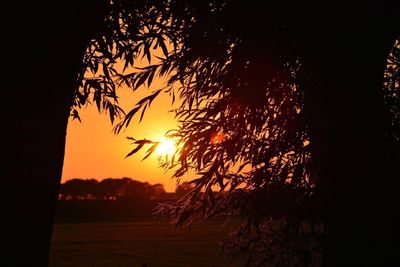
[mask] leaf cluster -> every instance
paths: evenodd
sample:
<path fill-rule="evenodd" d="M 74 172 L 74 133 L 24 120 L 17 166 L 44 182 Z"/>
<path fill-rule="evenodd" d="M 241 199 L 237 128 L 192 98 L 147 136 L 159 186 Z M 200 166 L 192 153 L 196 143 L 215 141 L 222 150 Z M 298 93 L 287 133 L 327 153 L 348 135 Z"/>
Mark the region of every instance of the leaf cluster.
<path fill-rule="evenodd" d="M 166 86 L 143 99 L 127 115 L 117 130 L 129 124 L 130 120 L 140 109 L 144 110 L 161 91 L 170 93 L 174 101 L 175 95 L 183 101 L 175 111 L 181 127 L 167 133 L 168 137 L 177 140 L 178 149 L 174 156 L 163 163 L 163 167 L 173 170 L 173 176 L 178 180 L 193 169 L 199 176 L 191 182 L 193 190 L 175 203 L 165 204 L 159 207 L 158 213 L 170 216 L 178 227 L 196 221 L 206 221 L 214 216 L 224 214 L 231 218 L 240 218 L 249 229 L 256 230 L 272 223 L 284 222 L 285 230 L 278 235 L 297 234 L 299 241 L 304 224 L 315 224 L 319 219 L 316 211 L 319 207 L 315 203 L 315 175 L 313 171 L 308 126 L 304 110 L 304 93 L 299 84 L 297 75 L 301 67 L 301 62 L 294 52 L 293 45 L 287 38 L 284 25 L 270 22 L 270 27 L 261 26 L 259 19 L 255 19 L 261 13 L 253 7 L 242 8 L 235 3 L 222 3 L 217 1 L 189 4 L 184 1 L 169 1 L 171 13 L 167 24 L 175 38 L 168 41 L 175 44 L 171 51 L 158 58 L 157 64 L 152 64 L 141 71 L 122 78 L 126 84 L 133 88 L 152 81 L 155 76 L 168 75 Z M 144 140 L 135 141 L 136 146 L 128 155 L 133 155 L 147 144 Z M 154 151 L 157 144 L 151 141 L 146 157 Z M 153 61 L 150 54 L 149 63 Z M 255 232 L 264 235 L 262 231 Z"/>

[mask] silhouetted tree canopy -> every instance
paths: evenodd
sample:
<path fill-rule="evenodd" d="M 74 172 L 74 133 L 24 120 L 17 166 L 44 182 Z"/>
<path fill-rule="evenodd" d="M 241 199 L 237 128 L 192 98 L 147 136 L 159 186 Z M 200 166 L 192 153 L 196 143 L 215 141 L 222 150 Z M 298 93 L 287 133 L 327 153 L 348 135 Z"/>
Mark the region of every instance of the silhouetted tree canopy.
<path fill-rule="evenodd" d="M 241 218 L 243 223 L 232 243 L 240 251 L 252 251 L 252 263 L 293 264 L 315 264 L 320 261 L 321 236 L 327 234 L 321 211 L 320 186 L 320 160 L 313 157 L 313 142 L 310 131 L 312 119 L 323 107 L 315 105 L 320 95 L 307 82 L 316 70 L 312 64 L 323 59 L 309 58 L 313 51 L 312 45 L 318 48 L 334 48 L 334 43 L 344 51 L 345 42 L 330 39 L 328 32 L 337 33 L 349 23 L 357 31 L 357 18 L 365 22 L 372 7 L 368 6 L 357 16 L 358 8 L 350 7 L 345 8 L 342 22 L 335 26 L 330 15 L 326 18 L 311 11 L 315 7 L 296 4 L 257 5 L 236 1 L 114 1 L 105 21 L 105 32 L 92 41 L 85 55 L 83 68 L 79 76 L 80 87 L 75 93 L 74 108 L 84 105 L 91 99 L 100 110 L 107 110 L 113 123 L 115 116 L 124 115 L 122 121 L 116 125 L 115 131 L 120 132 L 140 110 L 140 121 L 145 111 L 160 93 L 169 93 L 173 102 L 177 96 L 183 103 L 174 111 L 181 125 L 168 133 L 168 137 L 176 139 L 179 148 L 175 155 L 162 163 L 164 168 L 173 170 L 173 176 L 178 180 L 192 169 L 199 175 L 192 183 L 195 188 L 174 205 L 160 206 L 159 213 L 172 215 L 179 226 L 195 220 L 206 220 L 218 213 Z M 386 134 L 397 144 L 399 140 L 399 82 L 398 59 L 399 45 L 397 41 L 389 58 L 383 95 Z M 122 84 L 136 90 L 141 86 L 150 86 L 155 77 L 168 77 L 165 86 L 154 91 L 138 102 L 136 106 L 126 114 L 118 107 L 116 89 Z M 133 154 L 148 145 L 147 155 L 151 154 L 159 144 L 146 139 L 138 140 L 131 138 L 136 146 L 129 155 Z M 143 59 L 147 60 L 148 66 L 138 68 L 134 63 Z M 343 33 L 345 37 L 352 32 L 350 28 Z M 121 60 L 123 64 L 122 70 L 116 67 Z M 72 115 L 78 118 L 77 110 L 73 110 Z M 377 21 L 378 28 L 386 23 Z"/>
<path fill-rule="evenodd" d="M 101 180 L 100 182 L 95 179 L 81 179 L 77 178 L 69 180 L 62 184 L 60 188 L 60 199 L 79 199 L 83 200 L 88 199 L 109 200 L 113 200 L 125 198 L 140 199 L 154 199 L 161 196 L 161 195 L 166 193 L 163 184 L 156 184 L 152 185 L 146 182 L 142 182 L 134 180 L 124 177 L 126 178 L 109 178 Z"/>
<path fill-rule="evenodd" d="M 77 179 L 72 179 L 67 181 L 61 185 L 60 190 L 60 199 L 65 199 L 69 198 L 74 199 L 80 199 L 93 198 L 97 195 L 97 191 L 96 188 L 98 185 L 98 181 L 95 179 L 89 179 L 85 180 L 75 178 Z"/>
<path fill-rule="evenodd" d="M 179 183 L 176 188 L 175 191 L 178 197 L 182 197 L 189 193 L 193 191 L 194 187 L 191 183 L 187 182 L 182 182 L 184 183 Z"/>

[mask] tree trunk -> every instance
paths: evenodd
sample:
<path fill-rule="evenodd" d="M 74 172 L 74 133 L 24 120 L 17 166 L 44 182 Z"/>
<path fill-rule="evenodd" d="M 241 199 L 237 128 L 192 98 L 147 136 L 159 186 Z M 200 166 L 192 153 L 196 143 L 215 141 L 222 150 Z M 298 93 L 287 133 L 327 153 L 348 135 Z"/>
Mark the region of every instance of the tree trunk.
<path fill-rule="evenodd" d="M 342 52 L 340 56 L 336 54 L 336 59 L 329 58 L 328 76 L 320 75 L 327 82 L 324 87 L 327 93 L 321 100 L 319 121 L 317 131 L 319 141 L 315 142 L 316 150 L 321 150 L 314 156 L 320 161 L 321 189 L 321 195 L 324 200 L 324 215 L 330 235 L 327 245 L 326 256 L 326 266 L 392 266 L 387 263 L 390 246 L 384 235 L 390 235 L 390 232 L 384 233 L 388 228 L 395 230 L 385 223 L 393 223 L 388 219 L 395 209 L 387 209 L 388 213 L 384 213 L 382 209 L 393 208 L 394 199 L 388 201 L 387 196 L 393 196 L 391 191 L 395 188 L 396 182 L 391 174 L 388 164 L 382 161 L 388 151 L 384 149 L 384 127 L 380 116 L 383 99 L 378 91 L 382 89 L 384 62 L 385 57 L 381 51 L 358 48 L 349 53 Z M 360 53 L 368 56 L 368 60 L 361 60 L 354 55 Z M 335 77 L 333 81 L 328 78 Z"/>
<path fill-rule="evenodd" d="M 331 10 L 335 17 L 327 16 L 316 19 L 324 28 L 313 27 L 309 34 L 308 43 L 304 44 L 307 73 L 303 73 L 307 95 L 307 106 L 311 122 L 311 142 L 313 149 L 313 156 L 320 178 L 318 185 L 326 228 L 329 234 L 324 247 L 323 266 L 399 266 L 399 261 L 396 255 L 395 237 L 398 233 L 396 217 L 395 191 L 399 184 L 399 177 L 394 165 L 399 156 L 398 152 L 386 142 L 384 133 L 385 129 L 382 116 L 383 100 L 382 93 L 384 67 L 389 50 L 396 37 L 392 32 L 386 31 L 392 26 L 376 21 L 383 18 L 378 16 L 373 9 L 363 10 L 360 6 L 356 13 L 352 10 Z M 340 21 L 336 16 L 340 13 Z"/>
<path fill-rule="evenodd" d="M 7 62 L 7 70 L 3 77 L 3 94 L 9 104 L 3 112 L 6 123 L 3 127 L 6 132 L 6 171 L 4 179 L 6 180 L 6 208 L 2 218 L 7 222 L 4 231 L 6 231 L 6 258 L 1 260 L 12 266 L 48 266 L 48 253 L 51 240 L 52 228 L 63 164 L 66 131 L 73 94 L 76 87 L 76 76 L 82 65 L 82 57 L 94 28 L 101 26 L 101 18 L 105 13 L 95 8 L 101 7 L 98 3 L 93 7 L 88 0 L 83 4 L 77 1 L 73 3 L 63 3 L 47 4 L 35 2 L 31 4 L 17 2 L 17 6 L 11 7 L 6 11 L 15 15 L 4 25 L 8 25 L 3 43 L 8 44 L 3 52 L 3 62 Z"/>

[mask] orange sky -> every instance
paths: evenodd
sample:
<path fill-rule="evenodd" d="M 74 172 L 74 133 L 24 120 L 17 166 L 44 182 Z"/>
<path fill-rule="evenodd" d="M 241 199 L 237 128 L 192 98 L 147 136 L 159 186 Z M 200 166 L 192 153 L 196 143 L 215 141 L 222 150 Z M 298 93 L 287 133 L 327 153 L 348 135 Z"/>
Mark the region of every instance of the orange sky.
<path fill-rule="evenodd" d="M 99 180 L 106 178 L 112 178 L 129 177 L 134 179 L 151 183 L 162 183 L 167 191 L 174 191 L 177 183 L 171 179 L 172 172 L 166 172 L 158 166 L 155 154 L 141 162 L 145 151 L 141 151 L 137 154 L 125 159 L 127 153 L 134 148 L 126 138 L 128 135 L 138 139 L 145 138 L 155 140 L 163 136 L 166 131 L 176 127 L 177 123 L 172 113 L 167 111 L 172 110 L 171 100 L 167 94 L 162 93 L 158 97 L 152 104 L 150 109 L 146 110 L 145 116 L 140 124 L 138 118 L 133 119 L 128 128 L 117 135 L 113 133 L 111 124 L 107 114 L 99 114 L 95 105 L 84 108 L 80 111 L 81 123 L 77 120 L 70 120 L 68 125 L 63 173 L 62 178 L 63 181 L 75 178 L 95 178 Z M 156 89 L 161 87 L 160 81 L 154 81 L 150 89 L 141 88 L 137 91 L 133 92 L 125 88 L 120 89 L 120 105 L 127 111 L 132 107 L 144 96 L 152 92 L 152 88 Z"/>

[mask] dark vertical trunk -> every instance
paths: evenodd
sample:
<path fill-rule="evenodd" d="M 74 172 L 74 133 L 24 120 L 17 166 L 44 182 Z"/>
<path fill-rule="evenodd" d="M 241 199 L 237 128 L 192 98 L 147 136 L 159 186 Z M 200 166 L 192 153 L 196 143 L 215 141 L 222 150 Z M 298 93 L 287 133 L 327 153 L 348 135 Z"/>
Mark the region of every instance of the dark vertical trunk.
<path fill-rule="evenodd" d="M 340 14 L 340 18 L 326 14 L 316 20 L 325 27 L 319 29 L 315 26 L 309 28 L 309 43 L 305 43 L 307 73 L 303 73 L 308 97 L 307 103 L 311 120 L 311 143 L 313 147 L 313 155 L 320 177 L 318 188 L 322 200 L 323 216 L 329 233 L 324 249 L 323 266 L 398 266 L 399 262 L 395 257 L 395 241 L 396 230 L 394 190 L 399 184 L 394 163 L 399 154 L 387 145 L 385 140 L 382 110 L 383 104 L 382 89 L 384 68 L 390 47 L 394 42 L 395 35 L 385 31 L 392 26 L 379 22 L 374 9 L 370 7 L 365 10 L 360 7 L 354 10 L 330 10 L 334 14 Z"/>
<path fill-rule="evenodd" d="M 320 98 L 319 119 L 315 134 L 320 135 L 315 138 L 316 152 L 315 157 L 319 162 L 321 179 L 320 183 L 327 228 L 330 232 L 325 258 L 327 266 L 347 265 L 352 266 L 391 266 L 383 263 L 389 258 L 385 253 L 391 248 L 383 236 L 389 226 L 384 223 L 391 223 L 387 218 L 395 209 L 390 210 L 386 215 L 379 209 L 388 208 L 394 204 L 384 200 L 386 194 L 390 195 L 395 185 L 393 178 L 382 160 L 386 152 L 384 148 L 384 130 L 380 116 L 383 100 L 378 91 L 381 90 L 384 62 L 383 51 L 376 51 L 376 47 L 366 45 L 357 49 L 350 49 L 348 54 L 342 50 L 340 55 L 336 54 L 334 58 L 328 57 L 330 66 L 319 65 L 328 73 L 320 73 L 318 78 L 328 82 L 323 85 L 326 95 Z M 357 52 L 368 56 L 368 60 L 357 58 Z M 334 80 L 329 81 L 333 75 Z"/>
<path fill-rule="evenodd" d="M 3 77 L 6 81 L 2 85 L 3 98 L 9 104 L 3 112 L 6 122 L 3 127 L 6 132 L 6 171 L 3 178 L 6 182 L 6 208 L 1 216 L 6 223 L 6 240 L 3 244 L 7 247 L 5 257 L 0 260 L 8 266 L 47 266 L 54 214 L 58 196 L 58 189 L 62 171 L 67 123 L 74 90 L 76 86 L 76 75 L 81 67 L 82 57 L 88 43 L 93 27 L 100 27 L 103 13 L 87 2 L 83 5 L 77 1 L 76 3 L 41 4 L 36 2 L 31 4 L 21 3 L 6 10 L 14 15 L 10 21 L 2 39 L 7 45 L 2 57 L 8 68 Z"/>

